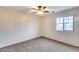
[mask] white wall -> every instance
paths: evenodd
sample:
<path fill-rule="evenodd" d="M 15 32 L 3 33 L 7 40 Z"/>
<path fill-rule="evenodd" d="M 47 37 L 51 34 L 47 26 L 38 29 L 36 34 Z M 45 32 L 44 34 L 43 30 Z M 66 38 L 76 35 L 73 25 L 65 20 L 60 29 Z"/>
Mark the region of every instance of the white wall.
<path fill-rule="evenodd" d="M 42 26 L 43 30 L 43 36 L 56 40 L 69 44 L 74 45 L 79 47 L 79 8 L 74 8 L 76 9 L 72 9 L 59 12 L 58 13 L 47 16 L 44 17 L 43 22 L 43 28 Z M 64 32 L 66 31 L 62 32 L 58 32 L 55 30 L 56 24 L 55 26 L 55 21 L 56 17 L 68 16 L 72 16 L 73 14 L 74 18 L 74 32 Z"/>
<path fill-rule="evenodd" d="M 78 27 L 79 23 L 79 8 L 77 8 L 73 9 L 60 12 L 57 13 L 52 15 L 47 16 L 43 16 L 39 17 L 41 16 L 36 16 L 29 14 L 25 14 L 14 11 L 4 8 L 0 7 L 0 48 L 3 47 L 13 44 L 28 40 L 39 36 L 43 36 L 51 38 L 55 40 L 61 41 L 72 45 L 79 46 L 79 25 Z M 73 15 L 74 17 L 74 32 L 57 32 L 55 29 L 55 18 L 57 17 L 66 16 L 70 16 Z"/>
<path fill-rule="evenodd" d="M 39 22 L 40 24 L 39 18 L 40 17 L 29 14 L 24 14 L 14 11 L 4 8 L 0 7 L 0 48 L 6 46 L 20 42 L 25 41 L 29 39 L 30 39 L 40 36 L 39 33 L 39 25 L 40 27 Z"/>

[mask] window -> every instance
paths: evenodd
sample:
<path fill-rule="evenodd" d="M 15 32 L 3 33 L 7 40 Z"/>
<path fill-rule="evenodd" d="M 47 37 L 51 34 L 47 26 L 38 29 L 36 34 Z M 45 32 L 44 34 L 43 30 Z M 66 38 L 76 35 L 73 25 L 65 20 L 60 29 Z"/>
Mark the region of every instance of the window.
<path fill-rule="evenodd" d="M 57 21 L 56 26 L 56 30 L 61 31 L 63 31 L 63 18 L 57 18 L 56 21 Z"/>
<path fill-rule="evenodd" d="M 73 31 L 73 16 L 68 16 L 70 17 L 66 17 L 56 18 L 56 30 L 59 31 L 63 31 L 64 30 L 69 31 Z"/>

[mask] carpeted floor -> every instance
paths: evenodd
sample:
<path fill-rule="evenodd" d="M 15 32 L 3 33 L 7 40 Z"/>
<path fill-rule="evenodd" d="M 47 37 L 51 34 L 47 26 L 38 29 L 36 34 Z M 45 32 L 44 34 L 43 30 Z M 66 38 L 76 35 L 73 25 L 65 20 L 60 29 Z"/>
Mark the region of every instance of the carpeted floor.
<path fill-rule="evenodd" d="M 1 52 L 79 52 L 79 48 L 68 45 L 54 41 L 50 39 L 42 38 L 37 38 L 39 39 L 35 39 L 27 41 L 21 43 L 17 43 L 17 44 L 6 47 L 0 49 Z"/>

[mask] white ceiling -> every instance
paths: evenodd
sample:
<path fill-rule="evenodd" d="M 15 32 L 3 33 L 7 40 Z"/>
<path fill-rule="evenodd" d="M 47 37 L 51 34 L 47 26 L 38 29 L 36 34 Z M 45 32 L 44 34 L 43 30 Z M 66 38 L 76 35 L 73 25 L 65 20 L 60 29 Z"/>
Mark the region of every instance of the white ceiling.
<path fill-rule="evenodd" d="M 57 12 L 69 9 L 77 7 L 75 6 L 48 6 L 49 10 L 52 11 Z"/>
<path fill-rule="evenodd" d="M 32 7 L 30 6 L 3 6 L 6 8 L 20 12 L 29 12 L 29 9 L 30 11 Z M 48 7 L 51 13 L 52 11 L 57 12 L 69 9 L 74 8 L 77 6 L 48 6 Z"/>

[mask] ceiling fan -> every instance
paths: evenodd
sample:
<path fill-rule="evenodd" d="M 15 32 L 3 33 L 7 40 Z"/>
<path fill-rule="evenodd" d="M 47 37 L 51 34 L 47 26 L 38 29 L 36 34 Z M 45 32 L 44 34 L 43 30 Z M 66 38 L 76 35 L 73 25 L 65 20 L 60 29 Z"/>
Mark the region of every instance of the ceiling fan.
<path fill-rule="evenodd" d="M 42 15 L 44 13 L 49 13 L 49 8 L 48 10 L 47 6 L 37 6 L 32 8 L 32 12 L 35 13 Z"/>

